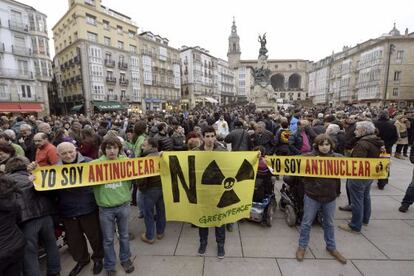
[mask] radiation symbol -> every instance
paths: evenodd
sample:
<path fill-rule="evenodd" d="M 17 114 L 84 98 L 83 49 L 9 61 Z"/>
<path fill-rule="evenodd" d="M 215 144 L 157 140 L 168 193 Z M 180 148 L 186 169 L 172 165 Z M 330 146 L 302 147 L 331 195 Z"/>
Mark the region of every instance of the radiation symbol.
<path fill-rule="evenodd" d="M 236 177 L 226 177 L 222 172 L 216 162 L 217 161 L 212 161 L 207 167 L 204 172 L 202 176 L 201 184 L 206 185 L 223 185 L 225 190 L 219 201 L 217 205 L 218 208 L 224 208 L 234 204 L 240 202 L 240 199 L 237 195 L 233 189 L 234 185 L 238 182 L 245 180 L 254 179 L 254 170 L 252 165 L 245 159 L 242 164 L 237 173 Z"/>

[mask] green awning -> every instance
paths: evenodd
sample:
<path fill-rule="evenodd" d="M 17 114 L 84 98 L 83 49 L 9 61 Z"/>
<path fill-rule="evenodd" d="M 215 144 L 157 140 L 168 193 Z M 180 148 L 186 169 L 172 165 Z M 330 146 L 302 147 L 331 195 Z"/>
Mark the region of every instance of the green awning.
<path fill-rule="evenodd" d="M 102 112 L 111 111 L 123 110 L 127 108 L 126 107 L 120 103 L 116 102 L 94 102 L 94 106 L 100 111 Z"/>
<path fill-rule="evenodd" d="M 71 112 L 76 112 L 74 113 L 79 112 L 80 112 L 81 108 L 82 110 L 83 105 L 76 105 L 71 108 Z"/>

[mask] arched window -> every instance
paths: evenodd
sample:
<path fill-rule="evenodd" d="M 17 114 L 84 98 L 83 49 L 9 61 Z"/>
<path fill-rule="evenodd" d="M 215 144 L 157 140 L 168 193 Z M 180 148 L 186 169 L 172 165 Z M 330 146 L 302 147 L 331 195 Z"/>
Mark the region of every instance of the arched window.
<path fill-rule="evenodd" d="M 283 90 L 284 88 L 284 76 L 281 74 L 276 74 L 271 77 L 271 84 L 274 90 L 276 91 Z"/>
<path fill-rule="evenodd" d="M 288 85 L 289 89 L 299 89 L 301 86 L 301 76 L 295 73 L 289 77 Z"/>

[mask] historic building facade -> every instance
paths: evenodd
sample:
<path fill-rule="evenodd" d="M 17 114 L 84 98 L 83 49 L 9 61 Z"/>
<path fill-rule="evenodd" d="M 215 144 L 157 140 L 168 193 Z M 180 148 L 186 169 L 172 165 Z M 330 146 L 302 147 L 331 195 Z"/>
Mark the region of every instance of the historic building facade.
<path fill-rule="evenodd" d="M 140 55 L 142 62 L 142 88 L 143 108 L 146 110 L 169 110 L 178 109 L 180 104 L 181 94 L 180 56 L 179 50 L 168 46 L 169 40 L 167 39 L 149 32 L 144 32 L 139 35 Z"/>
<path fill-rule="evenodd" d="M 270 81 L 273 89 L 273 98 L 278 99 L 278 102 L 283 103 L 305 102 L 308 98 L 308 72 L 311 63 L 307 60 L 295 59 L 268 59 L 267 62 L 271 71 L 271 77 Z M 241 53 L 240 40 L 237 31 L 237 27 L 233 18 L 233 23 L 231 29 L 231 33 L 229 37 L 228 50 L 228 61 L 230 66 L 236 70 L 236 96 L 239 101 L 247 100 L 251 100 L 253 96 L 252 94 L 254 83 L 254 79 L 252 75 L 254 69 L 257 65 L 258 60 L 240 60 Z"/>
<path fill-rule="evenodd" d="M 101 0 L 69 0 L 69 9 L 53 28 L 55 51 L 55 75 L 58 86 L 58 98 L 62 105 L 62 113 L 71 112 L 82 112 L 87 113 L 105 111 L 125 110 L 129 108 L 137 110 L 142 107 L 142 99 L 140 65 L 140 55 L 138 51 L 137 25 L 127 16 L 101 5 Z"/>
<path fill-rule="evenodd" d="M 390 32 L 375 39 L 371 39 L 352 47 L 344 47 L 342 52 L 333 54 L 332 55 L 312 64 L 309 75 L 309 94 L 314 104 L 327 104 L 334 105 L 355 104 L 386 105 L 393 103 L 403 106 L 414 104 L 414 51 L 414 33 L 408 33 L 408 29 L 402 35 L 395 26 Z"/>
<path fill-rule="evenodd" d="M 0 112 L 23 113 L 39 113 L 39 115 L 47 115 L 49 112 L 48 85 L 52 78 L 52 65 L 50 57 L 46 19 L 46 15 L 38 11 L 32 7 L 16 1 L 8 0 L 2 0 L 0 3 L 0 106 Z"/>
<path fill-rule="evenodd" d="M 213 105 L 219 103 L 220 99 L 218 88 L 218 74 L 217 70 L 218 64 L 218 59 L 210 54 L 209 51 L 197 46 L 193 47 L 182 46 L 180 51 L 182 78 L 182 98 L 181 103 L 183 109 L 189 109 L 199 105 L 204 105 L 209 104 Z"/>

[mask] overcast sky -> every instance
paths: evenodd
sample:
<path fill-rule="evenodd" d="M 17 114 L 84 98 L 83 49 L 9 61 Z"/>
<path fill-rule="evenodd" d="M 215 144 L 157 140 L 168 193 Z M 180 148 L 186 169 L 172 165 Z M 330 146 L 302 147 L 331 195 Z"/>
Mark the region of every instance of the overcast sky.
<path fill-rule="evenodd" d="M 232 19 L 235 15 L 241 45 L 242 59 L 252 59 L 257 58 L 260 45 L 257 40 L 258 34 L 267 33 L 267 45 L 270 59 L 306 59 L 315 61 L 330 55 L 332 51 L 339 52 L 344 45 L 353 46 L 368 39 L 375 38 L 391 30 L 394 22 L 402 35 L 407 27 L 410 33 L 414 31 L 414 0 L 404 0 L 383 1 L 375 0 L 348 0 L 344 1 L 330 0 L 266 0 L 256 1 L 234 0 L 134 0 L 103 0 L 103 5 L 131 17 L 137 24 L 140 31 L 151 31 L 169 39 L 171 47 L 192 46 L 199 46 L 209 50 L 212 55 L 220 58 L 227 59 L 228 36 L 230 35 Z M 48 25 L 49 31 L 68 9 L 68 0 L 20 0 L 48 15 Z M 52 50 L 53 46 L 52 32 L 48 31 Z"/>

